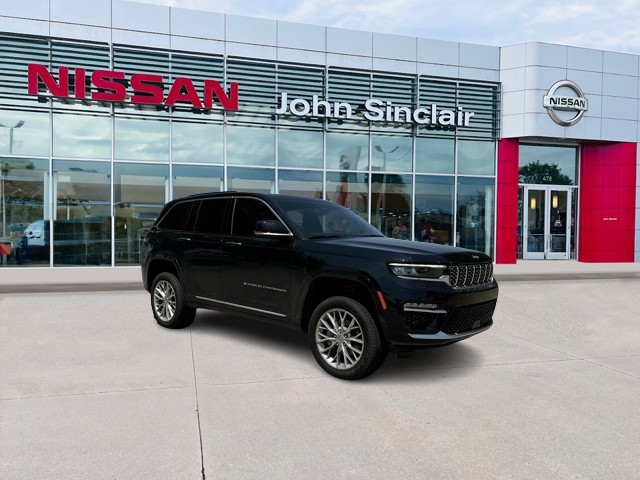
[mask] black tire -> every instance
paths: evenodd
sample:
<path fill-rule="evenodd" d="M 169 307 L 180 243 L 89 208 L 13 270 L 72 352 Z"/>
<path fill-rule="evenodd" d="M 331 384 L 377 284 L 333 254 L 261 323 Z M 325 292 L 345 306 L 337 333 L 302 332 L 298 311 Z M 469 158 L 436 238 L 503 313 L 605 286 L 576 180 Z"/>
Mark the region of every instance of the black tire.
<path fill-rule="evenodd" d="M 330 374 L 341 379 L 354 380 L 368 376 L 381 366 L 387 354 L 386 344 L 383 344 L 380 333 L 370 313 L 362 304 L 348 297 L 336 296 L 327 299 L 320 303 L 314 311 L 311 317 L 308 330 L 308 337 L 311 349 L 316 360 L 322 368 Z"/>
<path fill-rule="evenodd" d="M 184 328 L 192 324 L 197 310 L 188 306 L 185 298 L 184 291 L 180 282 L 176 276 L 167 272 L 163 272 L 154 279 L 151 290 L 151 305 L 154 316 L 158 324 L 164 327 L 175 329 Z"/>

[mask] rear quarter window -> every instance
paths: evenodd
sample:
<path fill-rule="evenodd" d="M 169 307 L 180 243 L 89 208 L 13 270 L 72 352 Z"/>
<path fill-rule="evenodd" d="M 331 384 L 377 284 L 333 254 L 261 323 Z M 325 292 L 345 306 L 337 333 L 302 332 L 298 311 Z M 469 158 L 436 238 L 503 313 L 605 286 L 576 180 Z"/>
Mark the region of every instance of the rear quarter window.
<path fill-rule="evenodd" d="M 189 217 L 189 213 L 192 206 L 193 202 L 181 202 L 172 206 L 170 210 L 162 217 L 157 226 L 160 230 L 182 230 L 184 227 L 186 219 Z"/>

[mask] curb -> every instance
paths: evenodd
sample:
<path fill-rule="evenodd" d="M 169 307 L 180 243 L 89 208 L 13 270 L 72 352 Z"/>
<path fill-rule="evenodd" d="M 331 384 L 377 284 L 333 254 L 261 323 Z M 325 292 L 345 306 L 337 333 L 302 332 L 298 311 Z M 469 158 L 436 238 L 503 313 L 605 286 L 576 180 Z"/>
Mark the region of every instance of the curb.
<path fill-rule="evenodd" d="M 640 278 L 640 272 L 582 272 L 578 273 L 561 273 L 545 274 L 501 273 L 494 274 L 495 279 L 500 283 L 502 282 L 543 281 L 555 281 L 578 280 L 592 280 Z"/>
<path fill-rule="evenodd" d="M 145 290 L 141 281 L 139 282 L 87 283 L 77 284 L 66 283 L 60 284 L 28 284 L 6 285 L 0 285 L 0 295 L 4 294 L 44 293 L 69 292 L 104 292 Z"/>

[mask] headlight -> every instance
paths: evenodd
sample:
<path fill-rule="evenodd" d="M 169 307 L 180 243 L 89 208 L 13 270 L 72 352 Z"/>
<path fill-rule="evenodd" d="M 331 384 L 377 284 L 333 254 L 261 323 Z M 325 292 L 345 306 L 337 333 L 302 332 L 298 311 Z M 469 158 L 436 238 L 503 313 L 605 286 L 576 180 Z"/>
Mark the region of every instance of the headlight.
<path fill-rule="evenodd" d="M 408 264 L 392 263 L 388 266 L 395 275 L 401 278 L 432 280 L 436 280 L 444 275 L 445 266 L 441 265 L 417 264 Z"/>

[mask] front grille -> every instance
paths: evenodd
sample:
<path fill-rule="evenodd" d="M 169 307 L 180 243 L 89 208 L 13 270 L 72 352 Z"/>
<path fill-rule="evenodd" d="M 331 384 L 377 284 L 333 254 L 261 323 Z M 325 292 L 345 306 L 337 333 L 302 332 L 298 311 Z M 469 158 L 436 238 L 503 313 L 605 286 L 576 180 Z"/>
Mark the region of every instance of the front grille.
<path fill-rule="evenodd" d="M 452 287 L 465 287 L 483 284 L 491 282 L 493 275 L 493 263 L 484 263 L 482 264 L 458 265 L 449 267 L 449 282 Z"/>
<path fill-rule="evenodd" d="M 457 334 L 483 327 L 491 323 L 493 314 L 496 306 L 496 300 L 493 301 L 475 305 L 456 308 L 449 316 L 442 328 L 443 332 L 449 334 Z"/>

